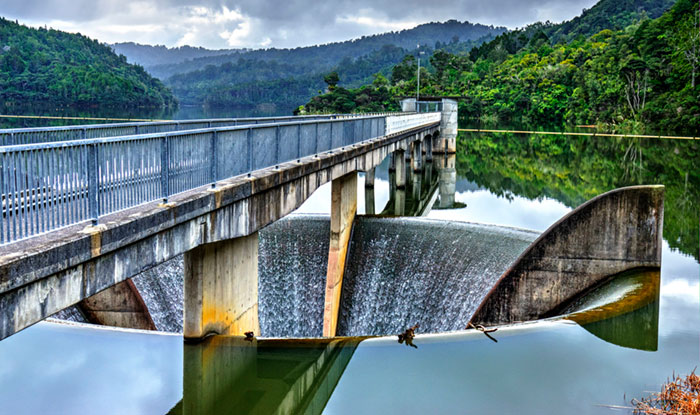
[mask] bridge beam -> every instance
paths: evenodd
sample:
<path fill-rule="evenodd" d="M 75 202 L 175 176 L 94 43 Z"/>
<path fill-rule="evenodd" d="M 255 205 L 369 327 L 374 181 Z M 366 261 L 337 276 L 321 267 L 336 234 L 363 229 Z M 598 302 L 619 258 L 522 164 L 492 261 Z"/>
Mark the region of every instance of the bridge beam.
<path fill-rule="evenodd" d="M 184 290 L 184 325 L 183 332 L 185 339 L 200 339 L 210 334 L 242 335 L 246 332 L 252 331 L 258 336 L 260 332 L 258 317 L 258 233 L 254 232 L 250 235 L 225 241 L 199 246 L 185 253 L 184 260 L 185 267 Z"/>
<path fill-rule="evenodd" d="M 330 240 L 324 308 L 323 331 L 323 336 L 328 337 L 335 336 L 339 311 L 343 277 L 352 227 L 357 208 L 357 173 L 353 172 L 332 181 L 331 219 Z"/>

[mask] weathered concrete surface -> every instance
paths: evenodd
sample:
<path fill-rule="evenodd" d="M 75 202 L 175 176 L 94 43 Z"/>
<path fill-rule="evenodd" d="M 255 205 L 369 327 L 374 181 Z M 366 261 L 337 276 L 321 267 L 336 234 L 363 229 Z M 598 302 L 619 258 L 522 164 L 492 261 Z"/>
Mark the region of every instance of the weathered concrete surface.
<path fill-rule="evenodd" d="M 456 139 L 458 132 L 458 104 L 456 100 L 444 98 L 442 101 L 443 106 L 440 130 L 440 135 L 435 137 L 433 141 L 433 153 L 445 153 L 452 154 L 456 153 Z"/>
<path fill-rule="evenodd" d="M 435 123 L 321 154 L 303 158 L 299 161 L 284 163 L 278 167 L 254 171 L 250 177 L 240 176 L 218 182 L 215 189 L 206 186 L 169 197 L 169 204 L 152 203 L 101 217 L 101 226 L 85 228 L 85 224 L 68 227 L 0 248 L 0 340 L 94 294 L 201 245 L 249 235 L 298 208 L 316 189 L 327 182 L 355 171 L 365 171 L 379 165 L 384 158 L 399 148 L 405 149 L 410 142 L 437 131 L 439 126 Z"/>
<path fill-rule="evenodd" d="M 421 171 L 423 168 L 423 162 L 422 158 L 423 152 L 422 147 L 422 142 L 420 141 L 413 142 L 412 157 L 411 163 L 413 171 Z"/>
<path fill-rule="evenodd" d="M 186 339 L 198 339 L 210 334 L 242 335 L 249 330 L 259 335 L 258 308 L 258 232 L 248 236 L 201 246 L 185 253 L 184 260 L 184 321 L 183 334 Z"/>
<path fill-rule="evenodd" d="M 147 330 L 157 330 L 154 322 L 138 290 L 130 278 L 81 301 L 78 305 L 79 309 L 90 323 L 119 327 Z"/>
<path fill-rule="evenodd" d="M 472 323 L 487 326 L 532 320 L 547 316 L 560 307 L 599 284 L 611 275 L 639 267 L 661 267 L 664 186 L 636 186 L 613 190 L 588 201 L 571 212 L 549 228 L 522 254 L 510 269 L 503 274 L 471 318 Z"/>
<path fill-rule="evenodd" d="M 336 335 L 339 307 L 344 273 L 353 223 L 357 209 L 357 173 L 355 172 L 334 180 L 332 184 L 330 234 L 330 238 L 324 307 L 323 336 L 332 337 Z"/>
<path fill-rule="evenodd" d="M 404 150 L 399 148 L 394 154 L 393 161 L 393 165 L 395 173 L 395 184 L 397 188 L 405 188 L 406 184 L 406 161 L 404 157 Z"/>

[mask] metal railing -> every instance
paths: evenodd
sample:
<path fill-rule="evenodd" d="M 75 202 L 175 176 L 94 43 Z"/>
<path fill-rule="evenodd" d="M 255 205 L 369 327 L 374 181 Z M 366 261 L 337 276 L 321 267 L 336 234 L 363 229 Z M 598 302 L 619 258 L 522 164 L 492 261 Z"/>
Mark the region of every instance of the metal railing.
<path fill-rule="evenodd" d="M 419 126 L 427 123 L 440 122 L 441 118 L 441 113 L 437 112 L 433 112 L 431 113 L 414 113 L 398 115 L 387 117 L 386 128 L 386 134 L 391 134 Z"/>
<path fill-rule="evenodd" d="M 0 189 L 2 217 L 0 221 L 0 244 L 5 244 L 87 220 L 97 221 L 100 216 L 160 199 L 167 200 L 171 195 L 225 179 L 307 156 L 324 152 L 440 120 L 440 113 L 390 116 L 335 116 L 331 119 L 265 124 L 211 128 L 171 132 L 0 147 Z"/>
<path fill-rule="evenodd" d="M 115 137 L 121 136 L 172 132 L 208 128 L 223 127 L 291 122 L 354 118 L 378 115 L 388 115 L 388 113 L 374 113 L 370 114 L 330 114 L 299 116 L 213 119 L 181 120 L 145 122 L 134 122 L 51 127 L 7 129 L 0 129 L 0 145 L 3 146 L 79 140 L 84 139 Z"/>
<path fill-rule="evenodd" d="M 442 111 L 443 107 L 443 103 L 440 101 L 416 101 L 416 112 L 423 113 L 427 112 Z"/>

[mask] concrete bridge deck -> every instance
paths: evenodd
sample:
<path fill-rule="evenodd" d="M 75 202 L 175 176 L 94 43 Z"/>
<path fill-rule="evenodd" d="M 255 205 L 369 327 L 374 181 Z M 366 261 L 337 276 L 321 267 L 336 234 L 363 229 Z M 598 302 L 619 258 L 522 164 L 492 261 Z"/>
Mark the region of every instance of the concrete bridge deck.
<path fill-rule="evenodd" d="M 248 146 L 223 148 L 214 142 L 206 149 L 213 152 L 213 161 L 202 153 L 200 159 L 214 173 L 188 183 L 194 188 L 173 194 L 168 188 L 172 181 L 161 180 L 162 197 L 150 195 L 150 200 L 132 199 L 133 207 L 115 204 L 104 215 L 95 215 L 94 202 L 102 200 L 129 200 L 119 191 L 127 180 L 122 176 L 105 174 L 110 164 L 78 164 L 78 171 L 95 175 L 100 172 L 100 180 L 88 178 L 72 189 L 72 202 L 58 206 L 25 204 L 25 214 L 38 207 L 70 210 L 71 203 L 90 208 L 57 229 L 39 233 L 0 246 L 0 340 L 59 311 L 120 283 L 157 264 L 184 253 L 186 261 L 185 337 L 201 337 L 211 332 L 237 334 L 250 330 L 257 332 L 257 230 L 293 211 L 321 185 L 333 180 L 333 216 L 331 248 L 329 263 L 329 296 L 339 295 L 344 267 L 343 256 L 356 207 L 355 172 L 371 170 L 392 152 L 404 153 L 424 141 L 429 155 L 433 146 L 447 148 L 439 140 L 441 115 L 433 113 L 312 121 L 271 125 L 206 129 L 177 133 L 176 137 L 200 135 L 209 143 L 227 134 L 243 134 Z M 85 147 L 160 140 L 159 148 L 168 154 L 174 132 L 164 136 L 144 135 L 132 137 L 6 147 L 1 147 L 3 179 L 28 164 L 7 164 L 8 159 L 18 160 L 12 151 L 30 151 L 34 156 L 48 153 L 49 149 L 85 151 Z M 221 157 L 230 157 L 228 167 L 245 162 L 248 168 L 227 176 L 219 167 L 227 167 Z M 300 136 L 313 129 L 315 147 L 303 151 Z M 190 161 L 197 148 L 196 142 L 177 155 L 184 161 Z M 84 187 L 98 189 L 90 201 L 79 199 Z M 4 233 L 13 214 L 6 207 L 3 215 Z M 108 159 L 117 159 L 120 153 L 117 146 Z M 330 298 L 330 314 L 338 311 Z M 98 217 L 99 225 L 85 222 Z M 33 217 L 38 223 L 42 219 L 40 213 Z M 9 189 L 4 179 L 0 188 Z M 218 178 L 212 187 L 211 177 Z M 286 149 L 283 142 L 292 142 Z M 273 136 L 277 141 L 265 141 Z M 39 173 L 43 164 L 37 163 Z"/>

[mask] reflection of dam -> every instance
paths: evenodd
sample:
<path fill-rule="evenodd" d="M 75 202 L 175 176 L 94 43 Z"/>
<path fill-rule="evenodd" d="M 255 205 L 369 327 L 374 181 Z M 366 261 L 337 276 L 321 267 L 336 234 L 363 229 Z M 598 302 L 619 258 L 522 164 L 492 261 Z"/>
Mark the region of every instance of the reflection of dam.
<path fill-rule="evenodd" d="M 404 173 L 397 172 L 397 166 L 392 157 L 392 167 L 389 172 L 389 199 L 383 209 L 379 212 L 379 216 L 426 216 L 434 207 L 441 208 L 454 207 L 455 197 L 456 171 L 455 166 L 455 155 L 433 155 L 431 160 L 421 165 L 421 168 L 417 170 L 405 163 L 398 167 L 404 169 Z M 365 193 L 366 201 L 366 206 L 374 206 L 373 180 L 367 182 Z M 367 214 L 375 214 L 372 210 L 366 209 Z M 401 179 L 405 177 L 405 184 L 401 185 Z"/>
<path fill-rule="evenodd" d="M 626 347 L 656 352 L 658 341 L 660 274 L 658 268 L 634 270 L 617 275 L 588 294 L 562 310 L 560 314 L 567 314 L 566 318 L 574 321 L 596 336 L 608 342 Z"/>
<path fill-rule="evenodd" d="M 260 414 L 321 414 L 351 358 L 361 338 L 298 340 L 293 342 L 277 340 L 246 340 L 241 337 L 216 336 L 197 344 L 186 344 L 184 350 L 183 400 L 171 410 L 170 414 L 210 414 L 233 413 Z"/>

